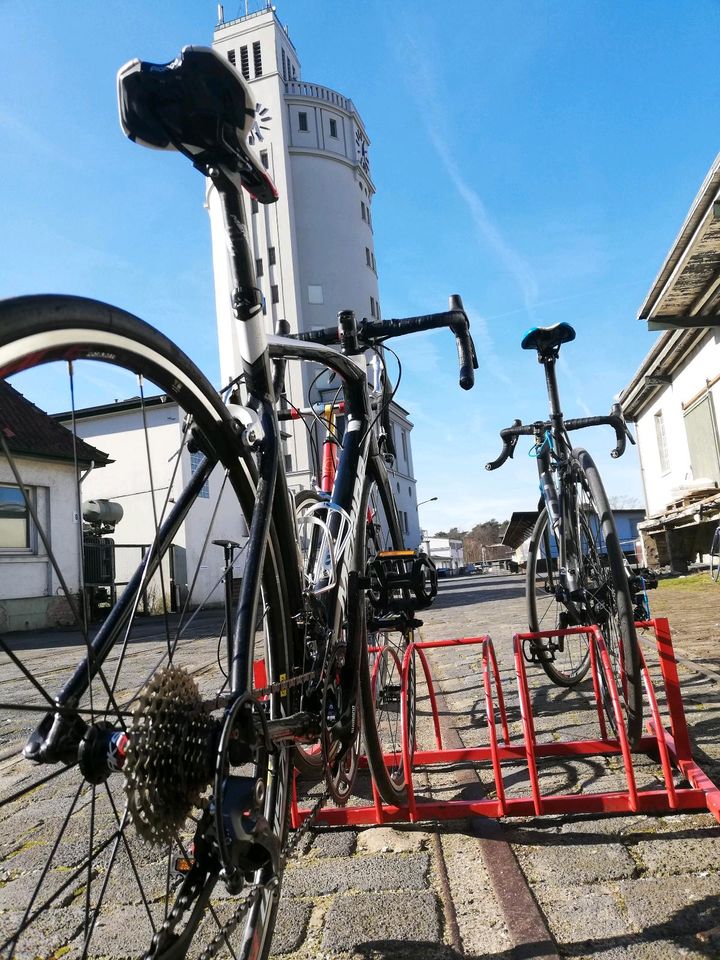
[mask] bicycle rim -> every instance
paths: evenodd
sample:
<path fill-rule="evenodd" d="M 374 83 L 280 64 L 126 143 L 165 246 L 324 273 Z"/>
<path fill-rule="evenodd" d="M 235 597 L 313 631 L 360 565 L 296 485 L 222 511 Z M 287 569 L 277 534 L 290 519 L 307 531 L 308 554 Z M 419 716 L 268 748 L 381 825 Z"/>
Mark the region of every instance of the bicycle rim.
<path fill-rule="evenodd" d="M 557 591 L 559 547 L 555 533 L 550 526 L 546 509 L 538 517 L 532 534 L 528 555 L 526 594 L 529 627 L 531 632 L 557 630 L 572 626 L 577 618 L 560 599 Z M 587 674 L 589 667 L 589 651 L 587 635 L 580 634 L 534 641 L 534 651 L 543 669 L 550 680 L 557 685 L 570 687 L 580 682 Z"/>
<path fill-rule="evenodd" d="M 249 908 L 235 927 L 236 901 L 218 880 L 218 862 L 200 849 L 209 832 L 200 828 L 216 800 L 211 794 L 216 737 L 223 721 L 227 692 L 227 629 L 222 612 L 224 555 L 213 539 L 235 540 L 235 570 L 241 572 L 246 526 L 254 498 L 253 470 L 227 444 L 229 416 L 207 380 L 171 342 L 137 319 L 104 304 L 70 297 L 29 297 L 0 304 L 0 375 L 25 395 L 5 394 L 18 420 L 0 449 L 0 484 L 23 493 L 11 525 L 16 544 L 14 582 L 30 581 L 33 567 L 41 568 L 51 599 L 42 604 L 43 634 L 7 632 L 0 635 L 0 695 L 3 717 L 0 808 L 3 893 L 10 910 L 0 937 L 0 954 L 5 957 L 58 956 L 71 949 L 81 957 L 144 956 L 177 911 L 175 956 L 197 957 L 215 937 L 220 955 L 260 960 L 269 950 L 278 896 L 271 867 L 258 868 L 247 888 Z M 269 681 L 288 673 L 288 628 L 277 549 L 272 539 L 267 550 L 256 634 L 248 639 L 250 664 L 264 656 Z M 243 760 L 232 772 L 239 778 L 263 780 L 256 805 L 282 845 L 286 833 L 290 778 L 288 751 Z M 80 660 L 81 693 L 66 735 L 64 762 L 32 763 L 21 752 Z M 112 533 L 100 526 L 83 530 L 83 502 L 89 489 L 95 499 L 122 503 L 124 514 Z M 197 890 L 189 909 L 179 909 L 177 872 L 196 864 L 209 867 L 194 874 Z M 87 644 L 98 634 L 103 640 L 100 668 L 89 678 Z M 50 397 L 52 411 L 67 410 L 64 432 L 24 401 L 47 409 Z M 268 716 L 277 716 L 286 709 L 280 696 L 270 698 Z M 97 570 L 98 551 L 116 572 Z M 122 769 L 108 774 L 108 750 Z M 129 395 L 131 403 L 112 402 Z"/>
<path fill-rule="evenodd" d="M 600 628 L 608 651 L 614 681 L 617 687 L 630 745 L 634 746 L 640 738 L 642 730 L 642 685 L 639 650 L 633 615 L 633 607 L 623 557 L 610 506 L 597 469 L 589 454 L 584 449 L 574 449 L 572 455 L 572 465 L 576 494 L 576 530 L 579 536 L 581 560 L 578 576 L 584 598 L 582 607 L 588 623 L 596 623 Z M 609 693 L 601 670 L 600 677 L 604 707 L 611 726 L 616 731 L 617 724 Z"/>
<path fill-rule="evenodd" d="M 361 701 L 363 714 L 363 727 L 367 759 L 376 787 L 385 802 L 392 805 L 404 804 L 407 799 L 405 767 L 402 751 L 402 717 L 404 711 L 408 719 L 410 757 L 411 761 L 415 746 L 416 722 L 416 673 L 414 656 L 409 665 L 408 683 L 403 691 L 401 669 L 406 649 L 413 637 L 397 631 L 365 629 L 365 655 L 363 653 L 360 672 Z M 362 503 L 369 504 L 369 517 L 361 533 L 362 544 L 358 546 L 358 556 L 365 556 L 369 562 L 381 549 L 402 549 L 402 542 L 393 538 L 388 530 L 389 525 L 383 521 L 384 514 L 375 482 L 367 479 Z M 365 603 L 365 622 L 372 620 L 370 605 Z M 386 764 L 386 755 L 392 755 L 394 759 Z"/>

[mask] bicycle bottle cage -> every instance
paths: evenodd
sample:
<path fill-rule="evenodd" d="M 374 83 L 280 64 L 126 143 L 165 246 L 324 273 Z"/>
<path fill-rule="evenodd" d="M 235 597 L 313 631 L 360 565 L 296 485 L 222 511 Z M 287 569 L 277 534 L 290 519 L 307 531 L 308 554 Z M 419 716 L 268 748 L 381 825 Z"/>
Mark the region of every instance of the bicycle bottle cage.
<path fill-rule="evenodd" d="M 306 586 L 315 594 L 323 593 L 333 588 L 337 582 L 337 571 L 341 560 L 350 541 L 351 521 L 347 512 L 340 507 L 325 500 L 301 506 L 296 510 L 296 518 L 303 561 L 303 569 Z M 331 521 L 336 525 L 336 533 L 332 532 L 330 528 Z"/>
<path fill-rule="evenodd" d="M 381 551 L 369 564 L 370 585 L 368 596 L 372 605 L 376 610 L 384 612 L 400 612 L 430 607 L 437 594 L 437 572 L 434 564 L 427 555 L 411 550 Z"/>
<path fill-rule="evenodd" d="M 118 98 L 121 128 L 132 141 L 152 148 L 178 150 L 186 156 L 207 176 L 211 168 L 218 168 L 231 179 L 238 177 L 243 187 L 259 202 L 266 204 L 276 202 L 278 194 L 264 167 L 249 148 L 247 141 L 255 119 L 254 98 L 242 78 L 229 64 L 209 48 L 186 46 L 179 58 L 167 64 L 155 64 L 133 60 L 124 65 L 118 72 Z"/>

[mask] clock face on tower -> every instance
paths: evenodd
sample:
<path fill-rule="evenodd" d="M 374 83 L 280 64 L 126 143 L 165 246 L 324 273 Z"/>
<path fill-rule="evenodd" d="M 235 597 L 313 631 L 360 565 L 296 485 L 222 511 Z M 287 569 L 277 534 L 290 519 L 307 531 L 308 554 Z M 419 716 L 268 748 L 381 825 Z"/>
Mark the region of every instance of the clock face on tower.
<path fill-rule="evenodd" d="M 357 161 L 362 168 L 367 172 L 369 171 L 368 144 L 360 130 L 356 130 L 356 151 Z"/>
<path fill-rule="evenodd" d="M 248 136 L 248 142 L 253 146 L 257 141 L 261 142 L 264 140 L 263 131 L 268 131 L 270 128 L 270 123 L 272 119 L 268 108 L 257 102 L 255 108 L 255 117 Z"/>

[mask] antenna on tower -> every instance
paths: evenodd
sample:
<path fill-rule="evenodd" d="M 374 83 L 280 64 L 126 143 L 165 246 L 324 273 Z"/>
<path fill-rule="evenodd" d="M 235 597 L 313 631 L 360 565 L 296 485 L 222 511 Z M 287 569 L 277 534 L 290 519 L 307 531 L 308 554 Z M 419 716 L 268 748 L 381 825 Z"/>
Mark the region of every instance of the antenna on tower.
<path fill-rule="evenodd" d="M 222 3 L 217 3 L 217 11 L 218 23 L 224 23 L 224 9 Z"/>

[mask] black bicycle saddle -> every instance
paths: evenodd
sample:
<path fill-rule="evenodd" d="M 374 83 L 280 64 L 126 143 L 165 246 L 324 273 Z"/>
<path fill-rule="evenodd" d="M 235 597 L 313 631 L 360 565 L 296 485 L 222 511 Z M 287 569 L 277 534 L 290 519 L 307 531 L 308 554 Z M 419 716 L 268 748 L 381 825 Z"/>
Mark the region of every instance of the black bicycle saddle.
<path fill-rule="evenodd" d="M 248 147 L 247 141 L 255 116 L 253 96 L 242 78 L 230 64 L 209 48 L 186 46 L 179 58 L 167 64 L 155 64 L 133 60 L 124 65 L 118 72 L 118 98 L 121 128 L 133 142 L 158 149 L 176 149 L 191 159 L 194 165 L 207 175 L 210 169 L 217 168 L 232 177 L 239 177 L 242 186 L 258 201 L 265 204 L 275 202 L 279 196 L 266 170 Z"/>
<path fill-rule="evenodd" d="M 531 328 L 522 339 L 521 345 L 523 349 L 534 349 L 542 356 L 557 352 L 561 344 L 574 340 L 576 335 L 575 331 L 568 323 L 562 322 L 546 328 L 538 327 Z"/>

